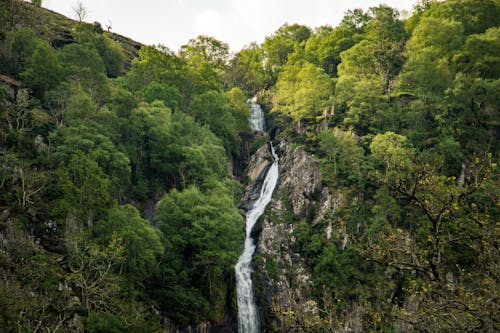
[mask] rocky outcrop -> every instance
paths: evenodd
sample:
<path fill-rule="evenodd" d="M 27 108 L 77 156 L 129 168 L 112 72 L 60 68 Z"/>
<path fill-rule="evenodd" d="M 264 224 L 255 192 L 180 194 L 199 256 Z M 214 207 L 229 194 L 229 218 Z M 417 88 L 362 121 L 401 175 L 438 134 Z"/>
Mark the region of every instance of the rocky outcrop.
<path fill-rule="evenodd" d="M 258 198 L 261 188 L 263 180 L 267 172 L 273 161 L 273 157 L 268 144 L 265 144 L 258 149 L 250 158 L 246 170 L 246 174 L 248 178 L 248 183 L 245 190 L 245 195 L 241 201 L 240 207 L 247 211 L 247 210 L 251 209 L 253 202 Z"/>
<path fill-rule="evenodd" d="M 300 146 L 294 149 L 290 143 L 283 141 L 277 147 L 277 153 L 280 157 L 280 165 L 281 169 L 280 176 L 280 182 L 276 193 L 287 194 L 291 202 L 293 213 L 299 217 L 305 217 L 310 216 L 313 212 L 315 203 L 313 197 L 321 187 L 320 167 L 319 163 Z"/>
<path fill-rule="evenodd" d="M 295 234 L 298 223 L 306 222 L 311 226 L 318 225 L 340 205 L 343 196 L 330 193 L 329 188 L 322 188 L 319 162 L 302 147 L 294 147 L 285 140 L 276 145 L 276 151 L 280 159 L 280 178 L 271 202 L 268 206 L 256 229 L 256 237 L 257 249 L 254 258 L 254 283 L 260 308 L 264 332 L 294 332 L 313 331 L 320 325 L 319 308 L 312 295 L 312 274 L 302 253 Z M 253 196 L 260 190 L 258 185 L 272 161 L 272 156 L 267 145 L 260 148 L 250 159 L 247 171 L 249 183 L 242 207 L 250 207 Z"/>

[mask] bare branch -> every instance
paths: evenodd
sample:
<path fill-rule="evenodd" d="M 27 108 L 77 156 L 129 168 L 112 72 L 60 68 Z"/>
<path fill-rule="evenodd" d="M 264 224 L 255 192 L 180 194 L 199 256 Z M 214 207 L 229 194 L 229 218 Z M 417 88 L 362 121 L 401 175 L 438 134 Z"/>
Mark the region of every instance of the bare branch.
<path fill-rule="evenodd" d="M 78 21 L 81 22 L 87 17 L 88 12 L 86 8 L 81 1 L 78 1 L 75 6 L 72 7 L 74 13 Z"/>

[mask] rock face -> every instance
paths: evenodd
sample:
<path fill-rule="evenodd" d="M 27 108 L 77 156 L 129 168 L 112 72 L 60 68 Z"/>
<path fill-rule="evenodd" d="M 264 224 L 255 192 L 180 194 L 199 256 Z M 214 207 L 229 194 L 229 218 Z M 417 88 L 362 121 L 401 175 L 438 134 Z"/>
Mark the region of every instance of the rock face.
<path fill-rule="evenodd" d="M 314 331 L 320 324 L 319 309 L 312 295 L 312 276 L 295 235 L 297 224 L 305 222 L 312 226 L 321 224 L 325 217 L 336 209 L 342 200 L 342 196 L 332 195 L 328 189 L 322 187 L 319 162 L 301 147 L 294 148 L 290 143 L 283 141 L 276 146 L 276 151 L 280 159 L 280 178 L 272 200 L 263 216 L 256 227 L 257 248 L 254 257 L 254 281 L 264 332 L 295 332 Z M 247 170 L 247 174 L 250 181 L 242 208 L 251 206 L 252 197 L 259 189 L 258 185 L 272 161 L 272 157 L 267 146 L 263 146 L 251 157 Z"/>
<path fill-rule="evenodd" d="M 245 190 L 245 196 L 242 198 L 240 207 L 246 210 L 251 209 L 254 201 L 258 198 L 262 183 L 267 171 L 273 162 L 273 157 L 268 145 L 269 144 L 265 144 L 258 149 L 250 158 L 246 169 L 246 173 L 248 178 L 248 184 Z"/>

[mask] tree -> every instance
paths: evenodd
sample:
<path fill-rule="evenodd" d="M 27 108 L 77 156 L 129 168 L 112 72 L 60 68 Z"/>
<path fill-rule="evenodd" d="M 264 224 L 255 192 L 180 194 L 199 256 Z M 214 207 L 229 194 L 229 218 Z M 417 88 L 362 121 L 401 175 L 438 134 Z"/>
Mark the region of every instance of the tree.
<path fill-rule="evenodd" d="M 33 29 L 25 28 L 19 28 L 5 33 L 4 39 L 0 54 L 0 63 L 5 73 L 9 73 L 18 76 L 28 66 L 30 59 L 39 43 L 43 43 L 43 41 L 38 37 Z"/>
<path fill-rule="evenodd" d="M 370 19 L 366 26 L 366 34 L 368 39 L 375 41 L 401 41 L 405 36 L 404 24 L 399 19 L 399 13 L 397 10 L 386 5 L 380 5 L 377 7 L 371 7 L 369 10 L 368 15 Z"/>
<path fill-rule="evenodd" d="M 498 56 L 500 49 L 500 27 L 494 27 L 481 34 L 476 34 L 468 36 L 463 47 L 463 52 L 458 52 L 453 55 L 452 61 L 452 65 L 455 70 L 469 74 L 476 77 L 480 77 L 484 79 L 494 79 L 500 77 L 500 57 Z"/>
<path fill-rule="evenodd" d="M 389 126 L 395 127 L 394 122 L 394 111 L 390 104 L 393 95 L 392 90 L 397 76 L 403 64 L 403 54 L 405 35 L 403 24 L 399 19 L 398 11 L 384 5 L 377 7 L 369 8 L 370 22 L 364 26 L 366 33 L 364 39 L 346 51 L 341 53 L 341 63 L 338 68 L 339 77 L 336 87 L 336 100 L 347 108 L 344 120 L 345 125 L 354 126 L 357 133 L 362 135 Z"/>
<path fill-rule="evenodd" d="M 184 65 L 183 61 L 179 58 L 169 49 L 163 46 L 151 47 L 153 46 L 146 46 L 141 48 L 138 55 L 139 56 L 132 61 L 132 67 L 126 78 L 127 87 L 133 91 L 138 91 L 154 81 L 162 82 L 162 79 L 170 78 L 169 74 L 170 74 Z"/>
<path fill-rule="evenodd" d="M 74 13 L 76 18 L 80 23 L 84 21 L 87 16 L 88 12 L 86 7 L 83 5 L 82 1 L 78 1 L 72 8 L 73 12 Z"/>
<path fill-rule="evenodd" d="M 108 77 L 114 78 L 120 76 L 123 71 L 123 67 L 125 63 L 125 55 L 123 51 L 121 46 L 116 42 L 109 38 L 107 35 L 102 34 L 95 38 L 95 48 L 96 48 L 104 63 Z"/>
<path fill-rule="evenodd" d="M 408 42 L 406 52 L 407 60 L 400 75 L 400 90 L 422 98 L 426 100 L 438 99 L 444 92 L 451 83 L 452 77 L 447 59 L 462 45 L 464 36 L 462 27 L 460 23 L 449 21 L 430 18 L 423 18 L 413 31 L 412 36 Z"/>
<path fill-rule="evenodd" d="M 75 220 L 76 224 L 85 224 L 90 228 L 96 220 L 103 217 L 106 210 L 110 205 L 109 181 L 97 163 L 80 151 L 74 153 L 67 164 L 61 164 L 57 171 L 57 180 L 63 194 L 59 201 L 58 211 L 68 215 L 69 219 Z"/>
<path fill-rule="evenodd" d="M 495 311 L 485 299 L 495 295 L 498 282 L 494 282 L 500 270 L 497 260 L 491 256 L 498 256 L 498 251 L 490 240 L 497 237 L 498 231 L 493 230 L 494 223 L 491 217 L 493 200 L 498 200 L 498 190 L 491 188 L 491 181 L 495 181 L 495 165 L 491 163 L 490 154 L 475 159 L 464 184 L 458 183 L 455 177 L 441 176 L 437 171 L 440 166 L 423 154 L 419 154 L 412 163 L 411 171 L 391 169 L 400 175 L 385 181 L 392 196 L 397 200 L 403 210 L 405 218 L 385 225 L 384 234 L 379 240 L 371 243 L 365 249 L 365 253 L 370 259 L 387 267 L 392 267 L 405 274 L 403 278 L 408 287 L 404 293 L 398 292 L 401 305 L 405 299 L 412 298 L 419 301 L 416 309 L 411 310 L 405 305 L 395 308 L 397 316 L 412 325 L 415 329 L 456 330 L 463 331 L 468 329 L 489 332 L 495 325 Z"/>
<path fill-rule="evenodd" d="M 366 24 L 370 22 L 371 16 L 369 13 L 365 13 L 362 9 L 358 8 L 357 9 L 349 10 L 346 12 L 340 24 L 341 27 L 346 27 L 347 29 L 357 31 L 358 33 L 364 31 L 362 30 L 366 25 Z"/>
<path fill-rule="evenodd" d="M 20 74 L 23 81 L 28 87 L 32 89 L 33 93 L 38 99 L 42 99 L 45 92 L 54 88 L 58 85 L 62 78 L 62 68 L 56 57 L 54 50 L 47 43 L 41 42 L 37 46 L 34 52 L 31 56 L 28 64 L 24 71 Z"/>
<path fill-rule="evenodd" d="M 33 121 L 33 115 L 38 107 L 38 101 L 30 96 L 27 89 L 19 89 L 15 101 L 12 103 L 6 103 L 5 111 L 4 116 L 8 124 L 9 129 L 17 131 L 20 135 L 24 135 L 29 132 L 32 131 L 34 126 Z"/>
<path fill-rule="evenodd" d="M 424 17 L 431 17 L 441 19 L 450 20 L 461 23 L 464 28 L 464 32 L 468 35 L 470 34 L 483 33 L 486 29 L 499 25 L 500 5 L 494 0 L 451 0 L 453 1 L 440 2 L 436 2 L 432 4 L 428 11 L 424 12 Z"/>
<path fill-rule="evenodd" d="M 17 204 L 23 209 L 33 206 L 36 200 L 43 196 L 43 192 L 47 186 L 48 180 L 48 176 L 46 172 L 37 169 L 36 165 L 27 161 L 20 159 L 16 155 L 7 154 L 0 159 L 0 187 L 5 194 L 4 200 L 17 200 Z M 8 204 L 6 201 L 4 204 Z"/>
<path fill-rule="evenodd" d="M 269 81 L 264 69 L 263 63 L 264 57 L 262 48 L 253 42 L 252 44 L 238 52 L 230 61 L 229 67 L 226 76 L 231 85 L 238 87 L 243 90 L 248 94 L 255 95 L 259 90 L 264 88 Z"/>
<path fill-rule="evenodd" d="M 361 39 L 363 28 L 354 23 L 351 26 L 343 23 L 339 27 L 333 28 L 329 26 L 318 27 L 307 41 L 305 47 L 305 58 L 319 67 L 322 67 L 325 72 L 326 73 L 333 77 L 337 77 L 337 67 L 341 61 L 340 54 L 354 45 Z"/>
<path fill-rule="evenodd" d="M 473 78 L 465 74 L 460 73 L 455 76 L 452 87 L 447 91 L 447 95 L 450 99 L 447 110 L 449 113 L 443 115 L 443 120 L 451 130 L 455 139 L 459 142 L 462 150 L 467 152 L 467 155 L 476 155 L 486 151 L 498 152 L 498 148 L 495 137 L 496 137 L 495 130 L 499 125 L 498 116 L 497 118 L 499 95 L 495 93 L 500 86 L 500 81 L 487 79 Z"/>
<path fill-rule="evenodd" d="M 89 157 L 98 163 L 99 168 L 103 171 L 109 181 L 109 190 L 115 196 L 122 196 L 130 182 L 130 176 L 131 170 L 129 158 L 117 148 L 110 138 L 96 130 L 97 125 L 93 128 L 82 125 L 78 126 L 65 128 L 60 131 L 58 136 L 53 136 L 53 140 L 59 144 L 53 156 L 56 163 L 68 164 L 73 158 L 75 153 L 79 153 Z"/>
<path fill-rule="evenodd" d="M 301 131 L 301 120 L 306 117 L 314 117 L 320 113 L 331 105 L 330 98 L 332 91 L 332 82 L 329 76 L 321 69 L 308 62 L 299 62 L 286 65 L 278 79 L 276 93 L 273 99 L 273 111 L 279 111 L 289 116 L 297 122 L 299 131 Z"/>
<path fill-rule="evenodd" d="M 237 121 L 236 123 L 235 115 L 239 114 L 233 114 L 231 106 L 225 94 L 214 90 L 210 90 L 197 96 L 193 99 L 189 114 L 190 113 L 198 122 L 209 126 L 210 130 L 220 138 L 227 151 L 232 154 L 237 154 L 241 139 L 238 135 Z M 242 124 L 240 120 L 238 124 Z"/>
<path fill-rule="evenodd" d="M 233 88 L 226 93 L 228 101 L 231 106 L 232 110 L 232 114 L 235 120 L 236 126 L 238 133 L 249 133 L 250 131 L 249 121 L 248 120 L 250 116 L 249 108 L 247 103 L 247 99 L 243 91 L 239 88 Z"/>
<path fill-rule="evenodd" d="M 264 62 L 266 71 L 271 78 L 271 83 L 275 82 L 284 65 L 286 64 L 289 55 L 298 47 L 303 47 L 305 43 L 311 34 L 311 30 L 306 26 L 295 24 L 292 25 L 284 24 L 271 36 L 267 36 L 262 46 L 264 53 Z"/>
<path fill-rule="evenodd" d="M 88 312 L 92 311 L 101 312 L 110 312 L 115 313 L 119 311 L 119 306 L 117 302 L 120 286 L 120 280 L 116 272 L 119 272 L 120 268 L 124 261 L 122 240 L 115 232 L 112 236 L 110 241 L 103 246 L 100 246 L 90 241 L 88 234 L 79 223 L 70 218 L 67 220 L 65 243 L 67 250 L 66 264 L 71 272 L 68 280 L 78 286 L 79 297 L 84 308 Z"/>
<path fill-rule="evenodd" d="M 105 67 L 102 59 L 96 50 L 88 45 L 75 43 L 67 45 L 58 53 L 58 57 L 63 65 L 67 76 L 78 75 L 80 70 L 87 69 L 95 75 L 97 75 L 105 73 Z"/>
<path fill-rule="evenodd" d="M 318 137 L 320 141 L 319 146 L 320 151 L 326 155 L 327 160 L 322 163 L 322 178 L 332 181 L 337 181 L 343 184 L 360 183 L 365 163 L 362 149 L 358 144 L 358 139 L 351 130 L 345 131 L 336 128 L 333 130 L 325 130 L 321 132 Z"/>
<path fill-rule="evenodd" d="M 238 257 L 243 238 L 241 227 L 243 223 L 241 216 L 220 183 L 206 193 L 201 192 L 197 187 L 191 186 L 181 192 L 174 190 L 168 193 L 159 204 L 155 220 L 164 235 L 165 257 L 156 277 L 158 285 L 169 285 L 172 291 L 166 294 L 161 304 L 168 306 L 166 310 L 174 309 L 183 311 L 177 311 L 171 315 L 184 323 L 189 322 L 196 322 L 201 317 L 207 317 L 217 322 L 222 321 L 227 287 L 223 281 L 223 277 L 231 271 Z M 199 298 L 189 304 L 183 304 L 183 300 L 188 299 L 196 294 Z M 183 313 L 191 317 L 181 317 Z"/>
<path fill-rule="evenodd" d="M 157 265 L 157 258 L 163 251 L 163 247 L 160 241 L 160 233 L 150 225 L 148 221 L 144 220 L 137 209 L 130 205 L 118 206 L 114 205 L 109 211 L 108 217 L 103 221 L 95 226 L 92 230 L 96 237 L 97 244 L 105 245 L 112 241 L 114 237 L 120 237 L 123 248 L 123 272 L 129 275 L 129 280 L 141 282 L 148 278 Z"/>
<path fill-rule="evenodd" d="M 377 134 L 373 139 L 370 145 L 370 149 L 373 157 L 381 161 L 385 164 L 385 178 L 387 182 L 389 178 L 389 171 L 392 170 L 396 171 L 398 176 L 404 177 L 404 173 L 408 172 L 411 169 L 413 152 L 411 145 L 408 144 L 406 137 L 397 134 L 393 132 L 387 132 L 383 134 Z"/>
<path fill-rule="evenodd" d="M 194 39 L 190 39 L 187 44 L 182 46 L 179 52 L 180 56 L 192 62 L 196 62 L 200 60 L 199 57 L 213 66 L 218 72 L 222 72 L 226 68 L 229 57 L 229 45 L 212 37 L 202 35 Z"/>
<path fill-rule="evenodd" d="M 55 123 L 58 128 L 62 127 L 64 126 L 67 115 L 68 108 L 73 92 L 70 84 L 63 82 L 56 88 L 47 92 L 45 95 L 45 99 L 47 108 Z"/>
<path fill-rule="evenodd" d="M 82 88 L 97 105 L 101 104 L 109 92 L 109 88 L 106 79 L 106 69 L 103 60 L 96 50 L 84 44 L 71 44 L 64 47 L 59 54 L 59 58 L 65 69 L 65 80 L 71 82 L 74 86 Z"/>

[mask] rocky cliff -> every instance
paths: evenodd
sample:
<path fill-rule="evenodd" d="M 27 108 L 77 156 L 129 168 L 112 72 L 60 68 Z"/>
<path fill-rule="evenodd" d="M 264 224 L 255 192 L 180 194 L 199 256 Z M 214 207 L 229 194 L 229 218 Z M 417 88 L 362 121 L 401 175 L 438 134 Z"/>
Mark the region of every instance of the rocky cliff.
<path fill-rule="evenodd" d="M 312 294 L 312 274 L 296 234 L 298 226 L 305 223 L 312 228 L 317 228 L 324 238 L 330 238 L 332 226 L 324 224 L 325 216 L 332 214 L 342 201 L 342 195 L 332 194 L 328 188 L 322 186 L 319 162 L 301 147 L 295 147 L 288 142 L 282 141 L 275 147 L 280 159 L 280 179 L 271 202 L 255 230 L 257 249 L 254 258 L 254 283 L 256 287 L 264 331 L 293 332 L 313 331 L 320 325 L 319 308 Z M 247 172 L 250 182 L 247 188 L 247 195 L 243 201 L 244 209 L 251 205 L 252 197 L 259 189 L 259 181 L 264 175 L 272 160 L 267 144 L 256 151 L 249 162 Z"/>

